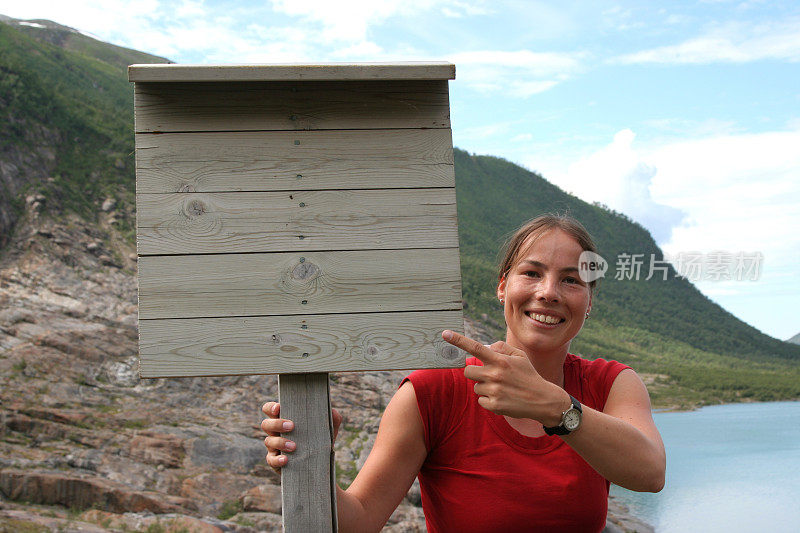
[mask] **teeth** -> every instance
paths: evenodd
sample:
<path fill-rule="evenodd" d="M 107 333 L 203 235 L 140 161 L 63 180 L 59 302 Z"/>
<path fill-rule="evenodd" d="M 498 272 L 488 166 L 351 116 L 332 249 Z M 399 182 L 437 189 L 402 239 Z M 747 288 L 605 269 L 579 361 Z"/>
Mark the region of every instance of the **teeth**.
<path fill-rule="evenodd" d="M 556 317 L 540 314 L 533 314 L 532 317 L 537 321 L 548 324 L 554 324 L 558 323 L 562 320 Z"/>

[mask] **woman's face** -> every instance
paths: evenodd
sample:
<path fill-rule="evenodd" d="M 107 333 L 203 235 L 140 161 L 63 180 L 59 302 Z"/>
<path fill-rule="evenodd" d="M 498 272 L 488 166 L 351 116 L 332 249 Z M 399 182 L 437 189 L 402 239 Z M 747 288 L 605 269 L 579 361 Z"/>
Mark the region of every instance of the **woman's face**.
<path fill-rule="evenodd" d="M 571 340 L 577 335 L 591 306 L 591 292 L 588 284 L 581 280 L 578 273 L 579 257 L 583 251 L 579 243 L 570 235 L 559 229 L 549 229 L 531 245 L 529 240 L 524 243 L 519 254 L 510 270 L 498 285 L 497 295 L 504 302 L 504 311 L 507 328 L 507 342 L 526 351 L 541 355 L 566 354 Z"/>

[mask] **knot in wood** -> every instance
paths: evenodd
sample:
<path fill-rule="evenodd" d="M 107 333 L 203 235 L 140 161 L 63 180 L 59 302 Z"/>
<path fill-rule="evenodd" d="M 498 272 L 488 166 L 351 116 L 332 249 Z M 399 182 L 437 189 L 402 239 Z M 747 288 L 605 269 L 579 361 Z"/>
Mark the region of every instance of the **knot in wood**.
<path fill-rule="evenodd" d="M 188 205 L 186 209 L 187 214 L 191 216 L 201 216 L 205 211 L 205 207 L 203 203 L 199 200 L 192 200 Z"/>
<path fill-rule="evenodd" d="M 177 192 L 182 193 L 196 192 L 196 190 L 193 185 L 186 183 L 184 183 L 179 187 Z"/>
<path fill-rule="evenodd" d="M 451 345 L 442 346 L 441 355 L 444 359 L 451 360 L 458 358 L 459 354 L 459 350 L 455 347 Z"/>
<path fill-rule="evenodd" d="M 300 263 L 293 268 L 292 273 L 292 278 L 296 280 L 305 281 L 311 280 L 316 277 L 319 271 L 317 266 L 309 262 L 305 261 Z"/>
<path fill-rule="evenodd" d="M 280 336 L 276 334 L 272 334 L 269 340 L 273 345 L 280 345 L 282 340 Z"/>
<path fill-rule="evenodd" d="M 382 360 L 380 359 L 385 359 L 388 354 L 382 351 L 379 344 L 377 344 L 372 340 L 365 339 L 362 345 L 362 354 L 363 358 L 367 361 L 374 362 Z"/>

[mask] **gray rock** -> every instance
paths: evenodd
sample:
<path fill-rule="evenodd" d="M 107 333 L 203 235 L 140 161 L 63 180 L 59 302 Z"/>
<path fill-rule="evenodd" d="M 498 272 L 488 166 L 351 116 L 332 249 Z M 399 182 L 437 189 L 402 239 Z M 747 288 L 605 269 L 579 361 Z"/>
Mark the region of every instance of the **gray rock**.
<path fill-rule="evenodd" d="M 187 440 L 188 458 L 192 465 L 206 467 L 224 468 L 232 473 L 247 474 L 253 471 L 254 467 L 264 461 L 265 451 L 262 441 L 233 433 L 223 433 L 212 430 L 208 430 L 205 434 Z"/>

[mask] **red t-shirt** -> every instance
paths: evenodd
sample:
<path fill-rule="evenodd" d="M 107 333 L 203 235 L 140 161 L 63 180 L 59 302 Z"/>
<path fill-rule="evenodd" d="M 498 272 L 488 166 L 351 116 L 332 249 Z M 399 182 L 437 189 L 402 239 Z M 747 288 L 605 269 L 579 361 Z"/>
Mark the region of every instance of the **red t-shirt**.
<path fill-rule="evenodd" d="M 427 528 L 430 533 L 470 532 L 569 531 L 582 532 L 601 531 L 605 525 L 609 483 L 557 436 L 527 437 L 514 430 L 503 417 L 481 407 L 473 390 L 475 382 L 465 378 L 463 369 L 417 370 L 405 378 L 412 382 L 423 423 L 425 443 L 428 453 L 418 475 Z M 565 390 L 586 406 L 602 411 L 614 380 L 621 371 L 629 367 L 618 362 L 599 359 L 591 361 L 569 354 L 564 364 Z M 467 364 L 482 364 L 475 358 L 469 358 Z"/>

